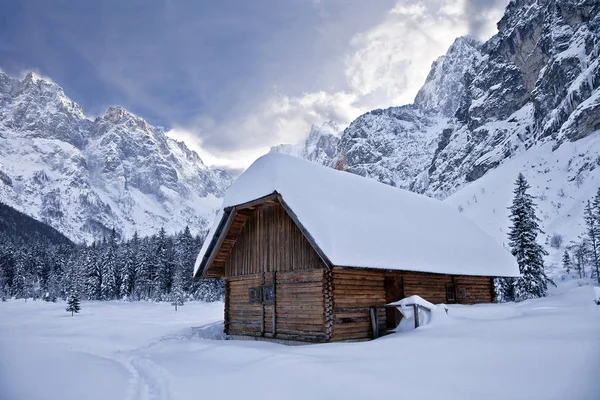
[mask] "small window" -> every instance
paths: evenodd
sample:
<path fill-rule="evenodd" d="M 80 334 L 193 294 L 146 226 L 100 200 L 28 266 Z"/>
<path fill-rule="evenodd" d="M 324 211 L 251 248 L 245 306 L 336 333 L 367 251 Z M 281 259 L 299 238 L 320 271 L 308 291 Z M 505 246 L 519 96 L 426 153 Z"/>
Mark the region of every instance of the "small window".
<path fill-rule="evenodd" d="M 461 299 L 465 299 L 467 298 L 467 294 L 466 287 L 463 285 L 459 285 L 456 287 L 457 297 Z"/>
<path fill-rule="evenodd" d="M 455 290 L 455 286 L 452 284 L 450 285 L 446 285 L 446 298 L 447 302 L 455 302 L 456 300 Z"/>
<path fill-rule="evenodd" d="M 265 286 L 264 287 L 263 295 L 264 297 L 264 302 L 273 302 L 274 300 L 274 289 L 272 285 L 267 285 Z"/>
<path fill-rule="evenodd" d="M 262 292 L 261 287 L 256 287 L 254 288 L 249 288 L 249 303 L 261 303 L 262 301 Z"/>

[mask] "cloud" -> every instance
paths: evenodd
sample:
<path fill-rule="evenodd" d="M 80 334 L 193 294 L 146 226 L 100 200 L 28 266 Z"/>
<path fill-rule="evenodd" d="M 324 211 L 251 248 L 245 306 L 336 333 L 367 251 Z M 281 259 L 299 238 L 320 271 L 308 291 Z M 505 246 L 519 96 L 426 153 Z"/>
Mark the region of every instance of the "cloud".
<path fill-rule="evenodd" d="M 280 92 L 276 89 L 256 101 L 232 112 L 232 116 L 222 120 L 202 117 L 197 120 L 190 134 L 202 137 L 203 151 L 210 153 L 218 163 L 242 167 L 274 145 L 281 143 L 297 143 L 305 138 L 312 124 L 319 124 L 330 119 L 341 126 L 346 126 L 359 115 L 371 109 L 411 103 L 424 82 L 432 62 L 446 51 L 456 37 L 467 35 L 489 37 L 495 32 L 495 27 L 487 23 L 490 15 L 501 12 L 500 2 L 488 0 L 485 5 L 474 6 L 471 1 L 433 0 L 425 2 L 398 1 L 377 24 L 362 32 L 355 34 L 347 44 L 343 65 L 339 73 L 344 77 L 345 87 L 332 91 L 322 90 L 294 95 Z M 474 7 L 479 7 L 480 14 L 472 15 Z"/>
<path fill-rule="evenodd" d="M 494 30 L 497 23 L 501 17 L 504 10 L 508 2 L 507 0 L 464 0 L 464 13 L 467 17 L 469 36 L 480 40 L 485 39 L 489 36 L 489 32 Z"/>
<path fill-rule="evenodd" d="M 0 51 L 21 58 L 5 68 L 13 70 L 32 65 L 52 76 L 90 113 L 103 113 L 106 104 L 120 104 L 146 118 L 152 124 L 165 126 L 170 135 L 196 149 L 206 163 L 236 169 L 243 168 L 273 145 L 300 141 L 308 134 L 311 125 L 330 120 L 343 127 L 368 110 L 410 103 L 424 81 L 433 61 L 445 52 L 456 36 L 469 35 L 483 40 L 492 34 L 506 0 L 382 0 L 368 4 L 361 0 L 319 0 L 292 2 L 275 2 L 268 0 L 240 1 L 234 6 L 218 2 L 176 1 L 152 2 L 141 8 L 129 2 L 109 0 L 101 2 L 53 4 L 42 2 L 15 10 L 4 10 L 13 22 L 1 28 L 11 32 Z"/>
<path fill-rule="evenodd" d="M 350 90 L 360 95 L 365 103 L 372 106 L 399 105 L 410 103 L 423 83 L 433 61 L 445 52 L 456 37 L 466 34 L 467 30 L 461 14 L 457 14 L 450 1 L 434 1 L 426 3 L 408 3 L 401 0 L 389 13 L 383 22 L 366 32 L 356 35 L 350 44 L 354 50 L 347 59 L 345 72 Z"/>
<path fill-rule="evenodd" d="M 176 127 L 169 131 L 168 135 L 187 144 L 191 148 L 198 152 L 202 159 L 209 165 L 224 167 L 241 168 L 247 167 L 253 160 L 269 151 L 271 146 L 281 143 L 297 143 L 305 137 L 313 124 L 318 124 L 330 120 L 342 125 L 346 125 L 361 112 L 354 104 L 357 99 L 355 94 L 344 92 L 329 93 L 321 91 L 313 93 L 306 93 L 299 96 L 289 96 L 277 93 L 257 104 L 249 111 L 239 114 L 224 122 L 218 122 L 210 118 L 199 118 L 193 128 Z"/>

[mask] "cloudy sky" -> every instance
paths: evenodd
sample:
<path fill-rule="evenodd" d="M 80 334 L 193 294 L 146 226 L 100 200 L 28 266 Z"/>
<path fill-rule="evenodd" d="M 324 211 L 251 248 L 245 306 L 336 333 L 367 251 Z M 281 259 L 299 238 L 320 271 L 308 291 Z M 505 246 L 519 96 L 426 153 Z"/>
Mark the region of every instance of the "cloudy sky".
<path fill-rule="evenodd" d="M 32 1 L 28 0 L 2 0 L 0 4 L 0 69 L 15 76 L 31 69 L 52 79 L 91 116 L 101 115 L 110 104 L 122 105 L 156 125 L 162 126 L 173 136 L 199 152 L 207 164 L 237 169 L 244 167 L 275 144 L 297 142 L 307 135 L 311 125 L 331 120 L 344 127 L 360 114 L 371 109 L 411 103 L 434 59 L 443 54 L 457 36 L 468 35 L 483 41 L 493 35 L 507 0 L 429 0 L 425 1 L 391 0 L 241 0 L 233 1 L 173 0 Z"/>

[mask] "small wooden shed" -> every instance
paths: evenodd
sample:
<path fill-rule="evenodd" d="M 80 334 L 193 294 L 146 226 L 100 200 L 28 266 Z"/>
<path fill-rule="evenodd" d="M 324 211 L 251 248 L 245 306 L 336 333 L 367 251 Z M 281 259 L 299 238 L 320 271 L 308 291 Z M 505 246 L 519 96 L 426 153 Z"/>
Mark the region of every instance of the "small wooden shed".
<path fill-rule="evenodd" d="M 198 257 L 194 273 L 197 278 L 225 278 L 224 329 L 229 338 L 246 338 L 285 341 L 316 342 L 365 340 L 372 338 L 370 309 L 413 295 L 418 295 L 433 303 L 458 303 L 467 304 L 492 302 L 494 298 L 492 278 L 499 276 L 518 276 L 518 267 L 513 257 L 490 237 L 451 207 L 439 201 L 385 185 L 348 173 L 335 170 L 282 154 L 270 154 L 260 158 L 234 182 Z M 401 319 L 396 309 L 377 308 L 379 331 L 394 329 Z"/>

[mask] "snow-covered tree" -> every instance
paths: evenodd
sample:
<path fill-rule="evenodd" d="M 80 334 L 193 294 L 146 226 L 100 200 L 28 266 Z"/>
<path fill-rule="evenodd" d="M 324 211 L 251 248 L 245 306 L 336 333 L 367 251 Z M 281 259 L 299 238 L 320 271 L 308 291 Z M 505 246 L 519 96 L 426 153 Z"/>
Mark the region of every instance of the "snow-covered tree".
<path fill-rule="evenodd" d="M 80 310 L 80 301 L 77 292 L 71 292 L 68 297 L 67 302 L 67 306 L 66 311 L 70 313 L 71 311 L 72 317 L 74 313 L 78 313 Z"/>
<path fill-rule="evenodd" d="M 505 278 L 501 280 L 499 287 L 502 291 L 501 296 L 505 301 L 521 301 L 526 299 L 545 296 L 547 292 L 547 284 L 553 282 L 546 276 L 543 258 L 547 253 L 537 241 L 538 234 L 543 233 L 539 225 L 539 219 L 536 215 L 536 206 L 531 195 L 527 191 L 530 187 L 524 176 L 520 172 L 515 183 L 513 204 L 509 208 L 512 225 L 508 234 L 511 253 L 516 257 L 520 272 L 522 276 L 518 278 Z"/>
<path fill-rule="evenodd" d="M 100 249 L 95 241 L 89 248 L 85 250 L 82 262 L 85 269 L 85 283 L 87 298 L 91 300 L 101 299 L 102 297 L 103 277 L 103 270 L 99 258 Z"/>
<path fill-rule="evenodd" d="M 120 257 L 121 263 L 121 274 L 122 278 L 121 285 L 121 294 L 131 301 L 134 297 L 134 291 L 136 283 L 137 275 L 136 276 L 139 256 L 139 249 L 140 241 L 136 230 L 132 239 L 124 244 L 124 248 Z"/>
<path fill-rule="evenodd" d="M 565 249 L 563 253 L 562 260 L 563 269 L 569 274 L 572 267 L 571 262 L 571 258 L 569 253 L 567 249 Z"/>

